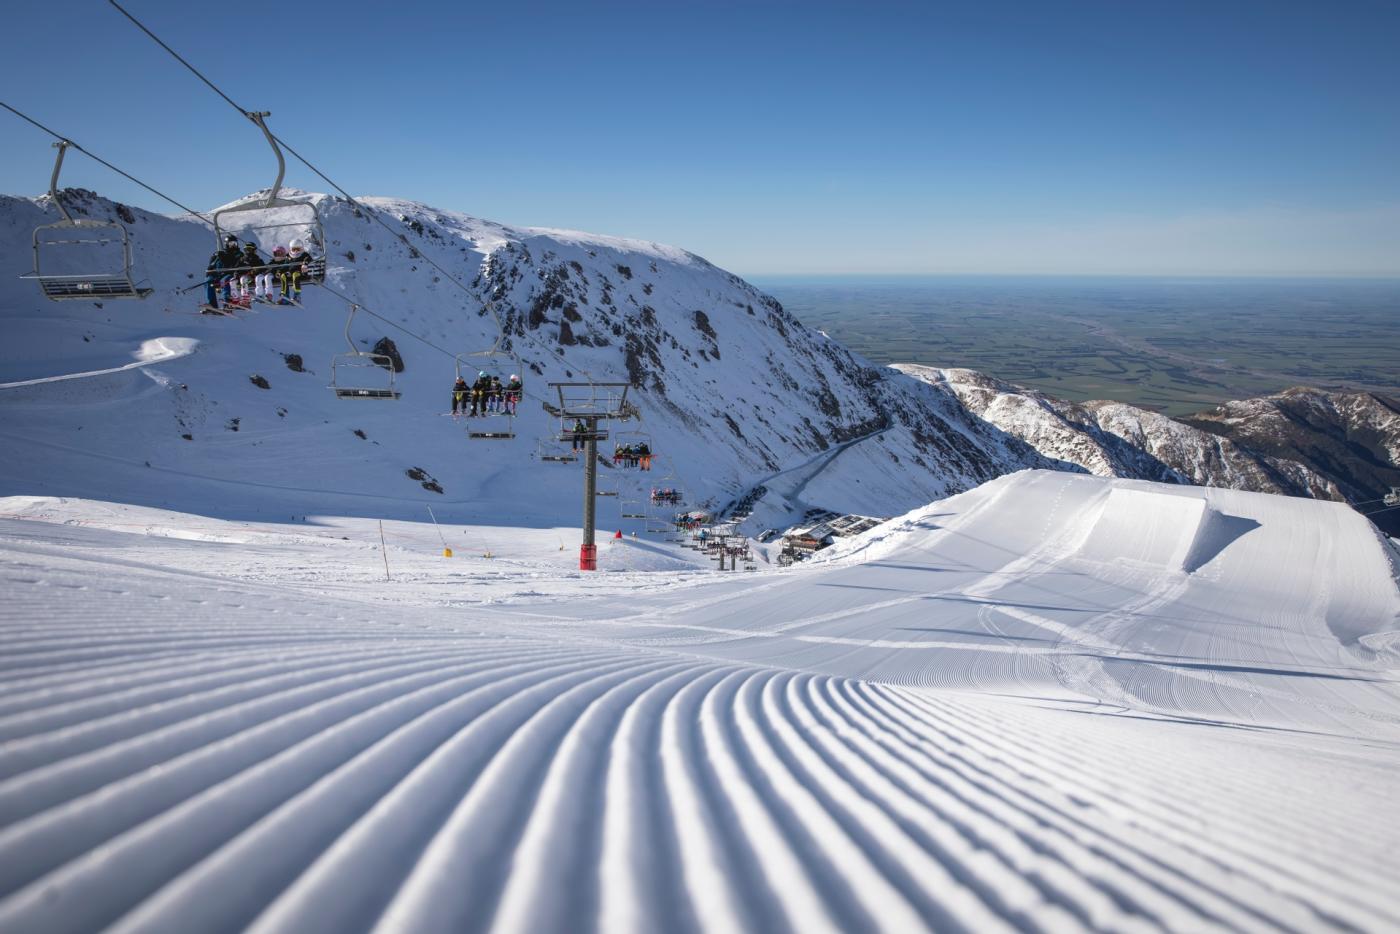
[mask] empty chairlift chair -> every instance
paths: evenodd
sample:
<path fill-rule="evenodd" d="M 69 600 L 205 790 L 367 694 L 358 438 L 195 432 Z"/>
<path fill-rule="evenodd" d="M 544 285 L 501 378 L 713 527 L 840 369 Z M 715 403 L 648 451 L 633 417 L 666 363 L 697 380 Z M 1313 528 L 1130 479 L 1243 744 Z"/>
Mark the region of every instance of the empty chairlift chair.
<path fill-rule="evenodd" d="M 73 144 L 65 139 L 53 144 L 58 151 L 50 183 L 50 197 L 63 219 L 37 228 L 33 231 L 33 272 L 23 278 L 36 280 L 46 298 L 56 301 L 72 300 L 143 299 L 154 291 L 148 286 L 137 284 L 133 276 L 131 243 L 128 231 L 118 222 L 85 218 L 75 219 L 70 215 L 59 196 L 57 185 L 66 149 Z"/>
<path fill-rule="evenodd" d="M 337 354 L 332 358 L 330 387 L 338 398 L 366 400 L 398 400 L 401 396 L 396 387 L 393 359 L 386 355 L 361 351 L 356 348 L 350 335 L 351 324 L 359 306 L 352 303 L 345 327 L 346 342 L 350 349 L 347 353 Z"/>

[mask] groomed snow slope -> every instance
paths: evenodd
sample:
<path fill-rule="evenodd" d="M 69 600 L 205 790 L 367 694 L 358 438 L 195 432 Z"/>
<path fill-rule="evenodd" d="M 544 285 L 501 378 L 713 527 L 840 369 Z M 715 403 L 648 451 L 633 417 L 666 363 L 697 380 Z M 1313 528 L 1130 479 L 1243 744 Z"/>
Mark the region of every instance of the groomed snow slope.
<path fill-rule="evenodd" d="M 362 518 L 258 525 L 74 500 L 0 500 L 0 667 L 0 930 L 138 930 L 841 930 L 1388 930 L 1400 925 L 1395 797 L 1400 790 L 1400 600 L 1390 548 L 1346 508 L 1316 501 L 1025 471 L 917 511 L 799 569 L 724 576 L 684 568 L 689 553 L 626 540 L 603 549 L 604 574 L 580 578 L 547 530 L 443 529 L 463 557 L 446 560 L 432 526 L 388 522 L 393 583 L 383 583 L 375 526 Z"/>

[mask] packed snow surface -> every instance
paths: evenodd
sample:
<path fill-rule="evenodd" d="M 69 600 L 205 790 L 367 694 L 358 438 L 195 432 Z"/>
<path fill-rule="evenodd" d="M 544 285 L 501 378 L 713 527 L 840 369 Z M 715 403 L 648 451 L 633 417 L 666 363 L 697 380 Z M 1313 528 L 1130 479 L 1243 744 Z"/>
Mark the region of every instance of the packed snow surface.
<path fill-rule="evenodd" d="M 1399 926 L 1400 608 L 1393 548 L 1345 506 L 1274 496 L 1027 470 L 914 511 L 793 569 L 718 574 L 691 550 L 627 538 L 603 545 L 597 575 L 573 571 L 575 537 L 562 529 L 385 522 L 386 554 L 372 520 L 312 515 L 286 523 L 218 520 L 146 507 L 37 496 L 0 499 L 0 931 L 689 930 L 1392 930 Z"/>

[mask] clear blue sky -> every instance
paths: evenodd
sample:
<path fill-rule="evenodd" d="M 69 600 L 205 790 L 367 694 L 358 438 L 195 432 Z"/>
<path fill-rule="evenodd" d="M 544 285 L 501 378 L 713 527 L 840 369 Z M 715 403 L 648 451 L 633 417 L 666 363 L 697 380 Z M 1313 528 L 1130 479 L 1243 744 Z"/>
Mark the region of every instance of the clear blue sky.
<path fill-rule="evenodd" d="M 513 224 L 573 228 L 675 243 L 742 274 L 1008 272 L 1400 274 L 1400 3 L 1104 0 L 1018 3 L 622 2 L 514 3 L 128 0 L 127 7 L 246 107 L 271 110 L 274 129 L 354 194 L 401 196 Z M 271 183 L 272 159 L 257 131 L 102 0 L 50 0 L 8 4 L 0 47 L 0 97 L 195 207 L 211 207 Z M 45 136 L 0 110 L 0 192 L 37 195 L 46 187 L 51 154 Z M 77 155 L 64 181 L 162 211 L 155 199 Z M 287 181 L 316 191 L 326 187 L 293 167 Z"/>

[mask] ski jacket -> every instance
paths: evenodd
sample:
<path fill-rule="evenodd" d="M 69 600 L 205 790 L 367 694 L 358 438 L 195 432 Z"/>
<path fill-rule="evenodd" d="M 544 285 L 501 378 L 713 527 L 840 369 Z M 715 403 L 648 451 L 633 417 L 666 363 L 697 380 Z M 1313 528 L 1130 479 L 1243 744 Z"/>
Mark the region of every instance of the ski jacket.
<path fill-rule="evenodd" d="M 207 271 L 212 274 L 223 270 L 235 270 L 240 266 L 242 251 L 236 247 L 219 250 L 211 256 Z"/>
<path fill-rule="evenodd" d="M 267 268 L 267 264 L 261 256 L 255 249 L 249 250 L 245 248 L 240 255 L 239 262 L 242 271 L 252 274 L 260 274 Z"/>

